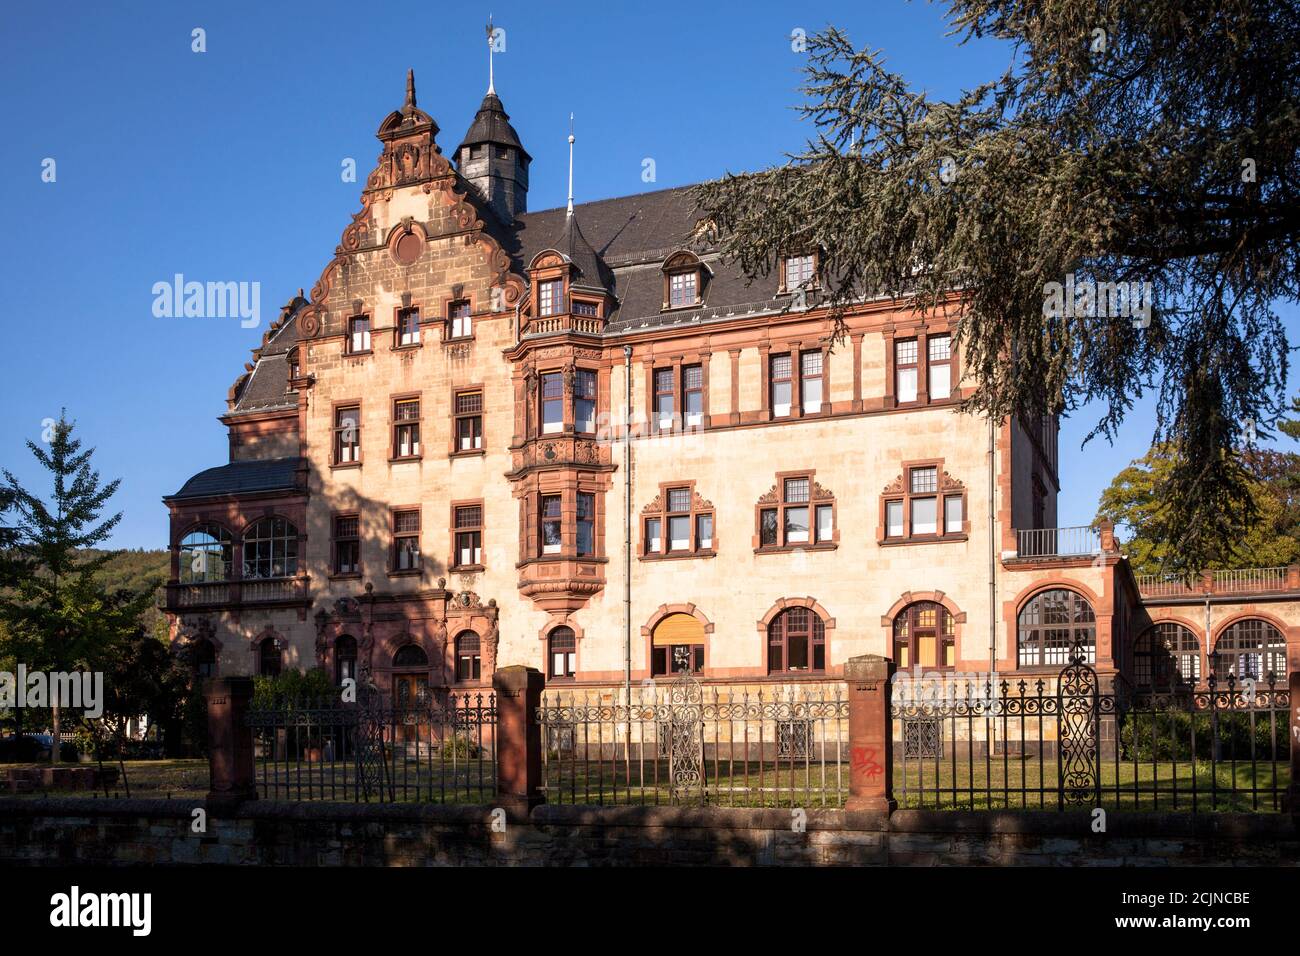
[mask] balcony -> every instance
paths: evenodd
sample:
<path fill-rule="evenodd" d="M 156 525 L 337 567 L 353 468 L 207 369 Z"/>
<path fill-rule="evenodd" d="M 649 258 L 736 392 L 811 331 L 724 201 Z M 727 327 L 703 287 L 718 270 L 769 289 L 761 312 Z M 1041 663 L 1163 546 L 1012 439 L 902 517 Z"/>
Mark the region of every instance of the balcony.
<path fill-rule="evenodd" d="M 1096 556 L 1103 552 L 1103 536 L 1101 531 L 1088 526 L 1016 530 L 1017 548 L 1015 558 L 1075 558 Z"/>
<path fill-rule="evenodd" d="M 547 334 L 562 332 L 572 332 L 599 335 L 604 329 L 604 319 L 594 316 L 586 316 L 568 313 L 542 317 L 535 317 L 529 320 L 524 335 Z"/>
<path fill-rule="evenodd" d="M 252 605 L 304 605 L 310 603 L 309 577 L 302 576 L 291 578 L 272 578 L 200 583 L 168 583 L 166 609 L 174 613 L 199 609 Z"/>
<path fill-rule="evenodd" d="M 1144 599 L 1169 598 L 1204 597 L 1208 595 L 1242 595 L 1280 593 L 1300 590 L 1300 566 L 1205 571 L 1198 574 L 1177 575 L 1144 574 L 1136 576 L 1140 594 Z"/>

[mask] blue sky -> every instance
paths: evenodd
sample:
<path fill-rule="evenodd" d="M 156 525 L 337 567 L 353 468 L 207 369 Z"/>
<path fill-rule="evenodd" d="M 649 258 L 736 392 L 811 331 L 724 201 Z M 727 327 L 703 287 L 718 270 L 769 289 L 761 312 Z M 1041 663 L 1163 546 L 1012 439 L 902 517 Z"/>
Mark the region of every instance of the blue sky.
<path fill-rule="evenodd" d="M 0 236 L 7 318 L 0 462 L 25 480 L 39 477 L 22 440 L 39 438 L 42 420 L 68 408 L 104 476 L 123 478 L 115 505 L 126 513 L 112 544 L 124 547 L 165 547 L 168 521 L 160 499 L 195 472 L 227 460 L 226 430 L 218 423 L 226 392 L 281 303 L 314 283 L 359 204 L 360 184 L 341 181 L 342 162 L 352 157 L 363 181 L 380 149 L 373 132 L 387 113 L 401 105 L 406 68 L 415 67 L 419 104 L 439 122 L 444 152 L 456 147 L 487 87 L 484 26 L 489 10 L 506 33 L 506 51 L 497 57 L 497 89 L 533 159 L 529 205 L 538 210 L 564 203 L 569 112 L 577 118 L 576 194 L 579 201 L 673 186 L 771 164 L 800 146 L 809 131 L 793 112 L 802 57 L 791 50 L 790 33 L 835 22 L 858 43 L 886 50 L 892 68 L 937 96 L 949 96 L 1004 69 L 1009 51 L 993 42 L 954 46 L 937 6 L 888 0 L 859 3 L 537 3 L 445 4 L 93 2 L 8 6 L 0 33 L 0 103 L 6 134 L 0 145 L 0 203 L 8 223 Z M 1087 523 L 1110 476 L 1148 445 L 1153 421 L 1149 405 L 1139 404 L 1116 446 L 1078 446 L 1092 419 L 1078 416 L 1063 428 L 1061 525 Z M 156 318 L 151 288 L 179 272 L 194 280 L 260 282 L 262 324 L 251 330 L 234 318 Z M 655 159 L 657 182 L 642 182 L 642 160 Z M 207 52 L 191 51 L 193 29 L 206 31 Z M 1300 313 L 1287 311 L 1292 340 L 1300 340 Z M 54 158 L 56 181 L 42 182 L 42 163 Z"/>

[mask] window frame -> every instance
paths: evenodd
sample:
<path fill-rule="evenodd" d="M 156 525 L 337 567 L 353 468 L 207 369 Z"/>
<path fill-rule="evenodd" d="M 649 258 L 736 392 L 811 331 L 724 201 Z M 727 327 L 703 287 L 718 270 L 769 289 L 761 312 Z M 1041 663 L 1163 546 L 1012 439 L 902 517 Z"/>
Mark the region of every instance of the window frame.
<path fill-rule="evenodd" d="M 794 604 L 786 607 L 773 617 L 764 630 L 764 664 L 768 675 L 782 675 L 825 674 L 829 667 L 829 655 L 826 637 L 826 623 L 814 608 L 799 604 Z M 791 636 L 807 638 L 808 667 L 793 669 L 789 666 Z M 805 631 L 792 632 L 791 623 L 801 612 L 809 617 Z M 773 647 L 781 647 L 781 667 L 774 669 L 772 659 Z M 821 667 L 816 666 L 818 648 L 821 652 Z M 779 632 L 779 637 L 774 637 L 774 632 Z"/>
<path fill-rule="evenodd" d="M 557 368 L 538 372 L 538 415 L 537 422 L 538 434 L 543 436 L 564 434 L 568 423 L 566 394 L 563 369 Z M 547 406 L 557 402 L 560 414 L 554 428 L 548 427 L 551 423 L 547 419 Z M 547 382 L 549 378 L 558 381 L 559 390 L 556 396 L 547 397 Z"/>
<path fill-rule="evenodd" d="M 231 531 L 219 522 L 204 521 L 190 527 L 181 537 L 178 543 L 178 580 L 181 584 L 196 585 L 222 583 L 236 579 L 236 566 L 234 558 L 235 538 Z M 193 558 L 186 562 L 184 553 L 188 550 L 191 554 L 219 552 L 219 558 L 215 559 L 224 565 L 224 574 L 219 577 L 209 575 L 206 569 L 209 559 L 203 559 L 205 569 L 201 577 L 194 577 Z M 187 546 L 186 539 L 201 534 L 211 540 L 193 542 Z M 241 570 L 242 566 L 242 550 L 241 546 Z"/>
<path fill-rule="evenodd" d="M 779 293 L 784 294 L 792 293 L 800 288 L 811 289 L 819 287 L 819 256 L 816 250 L 804 252 L 787 254 L 781 257 L 780 281 Z M 808 260 L 808 268 L 807 277 L 791 284 L 790 268 L 792 263 Z"/>
<path fill-rule="evenodd" d="M 1252 677 L 1258 682 L 1265 682 L 1269 673 L 1273 673 L 1277 682 L 1285 689 L 1289 678 L 1288 646 L 1285 633 L 1277 625 L 1263 617 L 1249 614 L 1229 622 L 1221 628 L 1215 640 L 1209 669 L 1215 676 L 1216 684 L 1226 684 L 1229 674 L 1233 674 L 1235 685 L 1239 687 L 1246 677 Z M 1259 674 L 1243 674 L 1235 673 L 1241 660 L 1245 656 L 1259 657 Z M 1238 646 L 1224 647 L 1225 641 L 1242 644 L 1251 637 L 1245 630 L 1253 626 L 1260 632 L 1258 646 Z"/>
<path fill-rule="evenodd" d="M 550 318 L 565 314 L 565 292 L 567 284 L 562 274 L 553 278 L 538 279 L 536 283 L 537 289 L 537 318 Z M 554 293 L 547 294 L 554 288 Z"/>
<path fill-rule="evenodd" d="M 641 535 L 639 557 L 643 560 L 666 560 L 715 557 L 717 553 L 717 520 L 715 507 L 696 492 L 696 480 L 661 482 L 657 497 L 642 509 L 639 522 Z M 686 549 L 672 549 L 669 535 L 670 517 L 687 517 L 689 528 L 689 543 Z M 707 516 L 712 522 L 711 544 L 707 548 L 699 546 L 699 520 Z M 671 511 L 671 493 L 675 490 L 685 490 L 687 497 L 687 509 L 683 511 Z M 647 526 L 653 521 L 658 521 L 660 529 L 660 549 L 650 550 L 651 537 Z"/>
<path fill-rule="evenodd" d="M 576 630 L 570 626 L 561 624 L 551 628 L 546 635 L 546 673 L 548 681 L 572 681 L 576 679 L 577 667 L 576 661 L 578 640 Z M 565 662 L 562 673 L 556 673 L 555 658 L 557 651 L 564 654 Z M 567 643 L 572 642 L 572 647 L 556 647 L 557 634 Z"/>
<path fill-rule="evenodd" d="M 390 417 L 392 432 L 392 444 L 390 448 L 389 461 L 414 461 L 422 458 L 423 447 L 421 439 L 422 407 L 422 396 L 418 393 L 392 396 L 390 400 Z M 405 455 L 400 453 L 402 432 L 413 430 L 414 434 L 413 446 L 417 450 Z M 399 406 L 415 404 L 415 418 L 399 418 L 398 413 Z"/>
<path fill-rule="evenodd" d="M 887 546 L 964 541 L 969 538 L 970 526 L 967 489 L 963 484 L 950 476 L 944 468 L 945 458 L 934 458 L 902 462 L 901 475 L 881 493 L 878 519 L 877 544 Z M 935 499 L 936 529 L 934 533 L 913 534 L 913 502 L 929 498 Z M 913 472 L 932 468 L 935 473 L 935 489 L 931 491 L 913 491 Z M 948 530 L 947 507 L 949 499 L 961 499 L 961 527 L 957 530 Z M 890 504 L 900 504 L 902 513 L 902 535 L 890 534 Z"/>
<path fill-rule="evenodd" d="M 755 531 L 753 547 L 755 553 L 781 553 L 799 550 L 832 550 L 838 547 L 840 536 L 837 502 L 833 494 L 815 481 L 816 469 L 777 472 L 774 488 L 763 496 L 755 506 Z M 790 542 L 787 537 L 789 532 L 786 511 L 793 509 L 807 508 L 809 540 Z M 804 501 L 787 500 L 788 488 L 787 481 L 807 480 L 808 484 L 808 499 Z M 773 544 L 763 544 L 764 528 L 764 513 L 775 512 L 777 541 Z M 830 508 L 832 528 L 829 538 L 823 537 L 820 530 L 821 508 Z"/>
<path fill-rule="evenodd" d="M 452 427 L 451 432 L 451 447 L 449 453 L 450 457 L 484 455 L 486 451 L 484 444 L 484 426 L 485 414 L 484 409 L 485 389 L 481 386 L 453 388 L 451 398 Z M 478 396 L 478 411 L 460 411 L 461 399 Z M 461 448 L 462 425 L 469 423 L 472 447 L 468 449 Z"/>
<path fill-rule="evenodd" d="M 300 533 L 296 525 L 282 514 L 271 514 L 249 521 L 240 536 L 240 579 L 246 581 L 287 580 L 298 576 L 303 558 Z M 253 562 L 255 566 L 266 561 L 273 570 L 277 562 L 277 544 L 283 544 L 283 553 L 279 558 L 283 565 L 284 573 L 262 575 L 249 573 L 248 547 L 252 544 L 255 548 Z M 264 525 L 270 525 L 273 530 L 277 521 L 283 523 L 283 534 L 258 535 L 258 529 Z M 270 556 L 266 559 L 257 554 L 257 545 L 262 542 L 270 542 Z"/>
<path fill-rule="evenodd" d="M 362 405 L 360 400 L 335 403 L 332 410 L 333 414 L 332 467 L 336 468 L 360 466 L 363 462 L 362 435 Z M 350 410 L 356 411 L 356 421 L 351 427 L 353 442 L 343 443 L 344 434 L 349 431 L 349 426 L 341 424 L 341 415 Z M 353 450 L 353 457 L 345 460 L 342 453 L 345 446 Z"/>
<path fill-rule="evenodd" d="M 452 342 L 461 341 L 468 341 L 474 338 L 474 321 L 472 299 L 467 297 L 450 299 L 446 302 L 444 325 L 444 341 Z M 460 307 L 464 307 L 464 315 L 453 314 Z M 456 325 L 459 321 L 461 325 L 461 334 L 456 334 Z"/>
<path fill-rule="evenodd" d="M 1086 596 L 1072 588 L 1055 585 L 1037 592 L 1024 602 L 1016 616 L 1016 670 L 1059 670 L 1069 664 L 1069 651 L 1074 646 L 1078 631 L 1091 631 L 1091 642 L 1084 645 L 1088 652 L 1085 656 L 1086 663 L 1095 666 L 1098 629 L 1095 610 Z M 1070 622 L 1046 622 L 1048 609 L 1041 603 L 1050 595 L 1067 594 L 1072 598 L 1069 610 Z M 1069 641 L 1062 653 L 1058 651 L 1059 644 L 1049 647 L 1046 638 L 1046 631 L 1070 630 Z M 1026 617 L 1037 604 L 1041 609 L 1036 622 L 1027 622 Z M 1081 607 L 1086 609 L 1090 619 L 1075 620 Z M 1059 661 L 1048 657 L 1061 657 Z M 1026 650 L 1035 652 L 1027 655 Z"/>
<path fill-rule="evenodd" d="M 419 348 L 422 344 L 420 307 L 413 305 L 395 307 L 394 312 L 393 349 L 397 350 Z M 407 321 L 412 315 L 415 319 L 413 330 L 407 330 L 405 326 Z M 402 341 L 409 334 L 413 335 L 413 341 Z"/>
<path fill-rule="evenodd" d="M 1153 692 L 1170 692 L 1199 686 L 1202 680 L 1202 649 L 1200 640 L 1196 632 L 1180 621 L 1156 621 L 1137 635 L 1133 645 L 1133 683 L 1138 690 Z M 1190 662 L 1192 673 L 1189 677 L 1183 673 L 1183 666 Z M 1165 641 L 1171 641 L 1174 647 L 1167 647 Z"/>
<path fill-rule="evenodd" d="M 451 557 L 448 563 L 448 569 L 459 572 L 477 572 L 485 569 L 484 553 L 485 521 L 484 499 L 469 499 L 451 502 L 450 507 Z M 477 535 L 478 560 L 465 564 L 460 563 L 461 535 Z M 477 523 L 461 525 L 462 512 L 478 508 Z"/>
<path fill-rule="evenodd" d="M 928 329 L 917 327 L 886 334 L 884 338 L 887 351 L 886 408 L 907 408 L 955 403 L 961 400 L 960 378 L 961 372 L 959 351 L 952 328 Z M 949 372 L 949 394 L 945 397 L 934 397 L 930 390 L 932 366 L 947 365 Z M 916 369 L 916 397 L 906 401 L 900 400 L 899 381 L 900 369 Z M 947 337 L 949 344 L 947 359 L 930 359 L 930 340 Z M 916 346 L 916 360 L 911 363 L 900 363 L 898 359 L 898 344 L 914 342 Z"/>
<path fill-rule="evenodd" d="M 360 513 L 356 511 L 337 512 L 331 515 L 331 553 L 330 560 L 331 578 L 354 578 L 362 576 L 360 521 Z M 355 546 L 355 565 L 352 571 L 340 571 L 339 548 L 340 544 L 350 544 Z M 349 535 L 343 535 L 339 533 L 340 521 L 356 520 L 356 532 Z"/>
<path fill-rule="evenodd" d="M 367 355 L 373 353 L 373 335 L 374 331 L 372 317 L 369 313 L 361 312 L 348 316 L 345 325 L 344 353 L 351 356 Z M 358 348 L 354 345 L 357 333 L 356 324 L 363 321 L 367 324 L 364 330 L 364 347 Z"/>
<path fill-rule="evenodd" d="M 892 658 L 899 670 L 914 668 L 933 671 L 953 671 L 957 663 L 956 640 L 956 618 L 938 601 L 921 600 L 909 604 L 896 615 L 891 625 L 891 648 Z M 920 639 L 932 632 L 935 641 L 936 664 L 918 664 L 919 657 L 918 648 Z M 920 614 L 934 610 L 936 615 L 934 625 L 923 625 L 920 620 Z M 905 662 L 899 652 L 900 643 L 908 648 Z M 948 648 L 952 650 L 952 664 L 946 664 Z M 900 630 L 906 630 L 905 634 L 900 635 Z"/>
<path fill-rule="evenodd" d="M 421 539 L 422 535 L 422 510 L 419 505 L 412 505 L 390 507 L 390 548 L 388 574 L 392 576 L 412 575 L 418 576 L 423 574 L 424 558 Z M 402 553 L 403 542 L 413 540 L 415 544 L 413 566 L 404 568 L 400 566 L 399 557 Z M 399 531 L 398 524 L 400 516 L 416 515 L 416 526 L 414 531 Z"/>
<path fill-rule="evenodd" d="M 454 684 L 479 684 L 482 680 L 482 638 L 473 628 L 464 628 L 456 634 L 453 640 L 453 648 L 454 666 L 453 670 Z M 467 660 L 471 662 L 469 669 L 472 673 L 462 676 L 462 663 Z M 472 636 L 474 645 L 471 649 L 465 642 L 466 636 Z"/>

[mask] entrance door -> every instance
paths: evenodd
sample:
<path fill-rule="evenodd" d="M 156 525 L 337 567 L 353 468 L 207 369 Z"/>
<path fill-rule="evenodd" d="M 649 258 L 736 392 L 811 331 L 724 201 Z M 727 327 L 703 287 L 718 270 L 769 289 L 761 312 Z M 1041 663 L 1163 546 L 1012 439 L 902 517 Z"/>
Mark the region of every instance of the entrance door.
<path fill-rule="evenodd" d="M 428 729 L 428 673 L 412 673 L 408 674 L 395 674 L 393 678 L 393 690 L 395 734 L 398 743 L 417 743 L 427 739 Z"/>

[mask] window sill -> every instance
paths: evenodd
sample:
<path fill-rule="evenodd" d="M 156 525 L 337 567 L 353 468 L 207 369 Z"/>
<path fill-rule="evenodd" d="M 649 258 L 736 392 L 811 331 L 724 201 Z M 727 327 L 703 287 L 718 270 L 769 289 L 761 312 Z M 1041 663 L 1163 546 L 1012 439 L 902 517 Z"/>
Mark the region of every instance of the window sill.
<path fill-rule="evenodd" d="M 471 334 L 472 335 L 456 336 L 447 336 L 442 339 L 443 344 L 460 344 L 472 342 L 475 340 L 475 336 Z"/>
<path fill-rule="evenodd" d="M 474 564 L 470 565 L 449 565 L 449 571 L 456 573 L 480 573 L 486 570 L 485 565 L 481 564 Z"/>
<path fill-rule="evenodd" d="M 422 577 L 424 572 L 421 567 L 416 569 L 390 569 L 386 572 L 388 577 Z"/>
<path fill-rule="evenodd" d="M 828 542 L 830 543 L 799 544 L 780 546 L 762 546 L 753 550 L 755 554 L 789 553 L 799 551 L 832 551 L 838 548 L 838 542 Z"/>
<path fill-rule="evenodd" d="M 363 572 L 341 572 L 337 573 L 332 573 L 328 575 L 328 580 L 333 581 L 358 580 L 363 577 Z"/>
<path fill-rule="evenodd" d="M 361 467 L 362 463 L 361 461 L 353 461 L 355 462 L 332 463 L 330 466 L 331 470 L 337 470 L 359 468 Z"/>
<path fill-rule="evenodd" d="M 969 540 L 969 535 L 965 533 L 954 533 L 940 536 L 926 536 L 906 538 L 888 538 L 882 539 L 877 542 L 879 546 L 884 547 L 964 542 Z"/>
<path fill-rule="evenodd" d="M 677 551 L 665 553 L 644 553 L 638 556 L 643 561 L 660 561 L 705 558 L 713 558 L 717 556 L 716 550 L 712 549 L 693 551 Z"/>
<path fill-rule="evenodd" d="M 422 455 L 410 455 L 406 456 L 391 456 L 387 459 L 390 464 L 394 463 L 417 462 L 422 460 Z"/>
<path fill-rule="evenodd" d="M 450 458 L 471 458 L 484 456 L 487 452 L 483 449 L 474 449 L 470 450 L 451 451 L 448 456 Z"/>
<path fill-rule="evenodd" d="M 373 355 L 374 353 L 373 349 L 367 349 L 369 350 L 353 351 L 346 351 L 343 353 L 344 357 L 351 358 L 358 358 Z"/>
<path fill-rule="evenodd" d="M 391 347 L 391 351 L 409 351 L 416 350 L 422 347 L 422 342 L 400 345 L 394 345 Z"/>
<path fill-rule="evenodd" d="M 769 671 L 766 676 L 770 678 L 785 678 L 805 676 L 825 676 L 827 672 L 825 669 L 813 669 L 809 668 L 805 669 L 780 671 Z"/>

